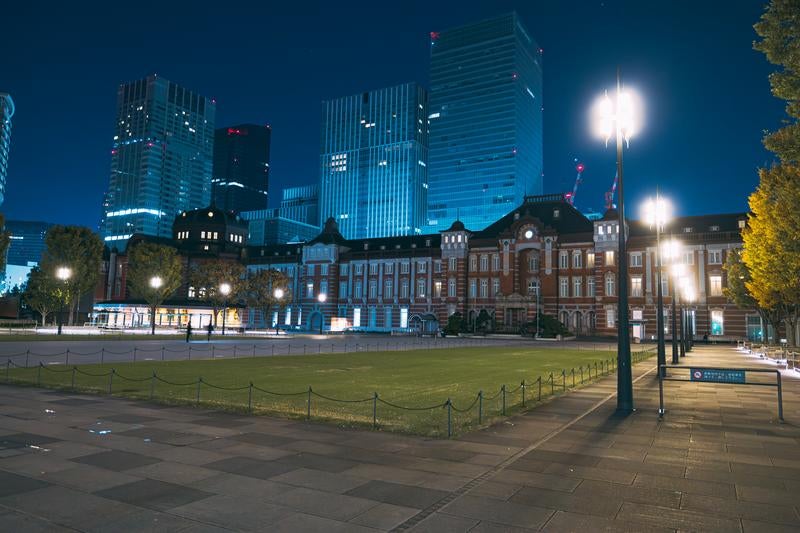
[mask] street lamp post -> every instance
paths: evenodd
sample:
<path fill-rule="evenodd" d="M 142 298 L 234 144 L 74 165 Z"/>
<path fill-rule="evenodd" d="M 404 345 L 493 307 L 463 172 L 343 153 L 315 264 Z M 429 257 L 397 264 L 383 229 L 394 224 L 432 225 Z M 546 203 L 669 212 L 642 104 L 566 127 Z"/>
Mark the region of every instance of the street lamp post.
<path fill-rule="evenodd" d="M 161 277 L 157 276 L 153 276 L 149 282 L 150 286 L 154 291 L 158 291 L 163 285 L 163 281 Z M 155 335 L 155 316 L 156 306 L 151 305 L 151 335 Z"/>
<path fill-rule="evenodd" d="M 685 352 L 691 352 L 692 348 L 692 339 L 694 334 L 692 321 L 691 320 L 691 310 L 687 304 L 685 311 L 686 330 L 685 347 Z M 684 294 L 684 301 L 688 304 L 692 304 L 695 300 L 696 297 L 694 288 L 690 281 L 687 278 Z"/>
<path fill-rule="evenodd" d="M 68 303 L 68 296 L 66 292 L 66 285 L 72 274 L 71 268 L 67 267 L 59 267 L 56 271 L 56 277 L 63 283 L 64 299 L 59 315 L 57 332 L 58 336 L 62 334 L 62 329 L 64 309 Z"/>
<path fill-rule="evenodd" d="M 322 309 L 322 304 L 324 304 L 328 296 L 324 293 L 320 293 L 318 296 L 318 300 L 320 305 L 320 327 L 319 331 L 320 335 L 322 334 L 323 330 L 324 319 L 324 315 Z"/>
<path fill-rule="evenodd" d="M 273 294 L 274 298 L 280 302 L 284 296 L 284 291 L 280 288 L 276 288 L 273 292 Z M 277 319 L 275 325 L 275 329 L 276 337 L 278 334 L 278 324 Z"/>
<path fill-rule="evenodd" d="M 614 135 L 616 140 L 616 150 L 618 185 L 618 222 L 619 226 L 618 251 L 619 258 L 618 277 L 619 296 L 618 301 L 618 358 L 617 411 L 626 414 L 634 411 L 629 327 L 628 290 L 628 276 L 626 242 L 623 159 L 623 142 L 628 143 L 636 128 L 632 96 L 627 91 L 623 91 L 620 79 L 619 68 L 617 74 L 615 99 L 614 103 L 606 94 L 597 107 L 599 131 L 607 143 Z"/>
<path fill-rule="evenodd" d="M 671 238 L 664 245 L 662 252 L 663 256 L 669 260 L 671 265 L 670 272 L 672 279 L 672 288 L 673 292 L 672 296 L 671 323 L 672 357 L 672 364 L 679 364 L 678 343 L 678 334 L 677 308 L 680 304 L 680 288 L 678 282 L 684 271 L 684 265 L 676 262 L 680 251 L 680 243 Z"/>
<path fill-rule="evenodd" d="M 228 301 L 228 297 L 231 291 L 231 286 L 229 283 L 225 282 L 221 284 L 219 289 L 221 294 L 224 296 L 223 317 L 222 326 L 222 335 L 225 335 L 226 324 L 226 320 Z"/>
<path fill-rule="evenodd" d="M 666 377 L 666 368 L 661 366 L 666 364 L 664 327 L 663 304 L 662 275 L 663 275 L 663 256 L 661 246 L 661 231 L 668 221 L 669 215 L 669 204 L 657 194 L 655 200 L 648 200 L 644 207 L 645 217 L 651 227 L 654 225 L 656 230 L 656 264 L 657 302 L 657 362 L 660 373 L 662 377 Z"/>

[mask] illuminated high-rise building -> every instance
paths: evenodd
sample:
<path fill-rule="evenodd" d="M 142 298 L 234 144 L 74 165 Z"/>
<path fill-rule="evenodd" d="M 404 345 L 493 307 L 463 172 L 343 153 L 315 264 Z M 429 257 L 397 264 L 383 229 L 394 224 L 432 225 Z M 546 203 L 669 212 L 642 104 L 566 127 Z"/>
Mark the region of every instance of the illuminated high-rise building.
<path fill-rule="evenodd" d="M 241 212 L 251 210 L 262 210 L 267 208 L 268 198 L 268 183 L 271 128 L 267 125 L 243 124 L 215 130 L 213 162 L 212 193 L 216 207 L 228 211 Z"/>
<path fill-rule="evenodd" d="M 173 218 L 180 212 L 206 206 L 210 203 L 215 113 L 214 101 L 155 75 L 143 79 L 121 85 L 118 90 L 116 123 L 111 154 L 111 170 L 109 187 L 104 199 L 101 233 L 105 243 L 123 249 L 129 237 L 135 233 L 171 238 Z"/>
<path fill-rule="evenodd" d="M 322 221 L 334 216 L 342 234 L 347 238 L 370 238 L 420 234 L 424 225 L 427 187 L 427 154 L 428 140 L 426 91 L 413 82 L 400 85 L 327 101 L 323 105 L 320 166 L 321 170 L 319 215 Z"/>
<path fill-rule="evenodd" d="M 522 203 L 525 196 L 542 194 L 543 143 L 542 136 L 542 70 L 541 51 L 514 12 L 477 23 L 431 34 L 430 93 L 430 138 L 428 208 L 428 231 L 447 229 L 458 217 L 469 230 L 481 230 Z"/>
<path fill-rule="evenodd" d="M 14 103 L 10 95 L 6 93 L 0 93 L 0 205 L 4 200 L 11 139 L 10 135 L 11 125 L 11 119 L 15 111 Z"/>

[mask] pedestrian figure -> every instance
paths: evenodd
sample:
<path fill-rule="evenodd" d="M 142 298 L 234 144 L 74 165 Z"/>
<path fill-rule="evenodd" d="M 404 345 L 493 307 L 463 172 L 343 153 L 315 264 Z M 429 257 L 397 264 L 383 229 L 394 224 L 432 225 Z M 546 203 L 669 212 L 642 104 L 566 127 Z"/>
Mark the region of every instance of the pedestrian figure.
<path fill-rule="evenodd" d="M 190 338 L 192 331 L 192 327 L 190 321 L 188 324 L 187 322 L 186 333 L 186 340 L 187 344 L 190 340 Z"/>
<path fill-rule="evenodd" d="M 210 342 L 213 329 L 213 326 L 212 322 L 209 322 L 207 330 L 207 338 L 209 342 Z"/>

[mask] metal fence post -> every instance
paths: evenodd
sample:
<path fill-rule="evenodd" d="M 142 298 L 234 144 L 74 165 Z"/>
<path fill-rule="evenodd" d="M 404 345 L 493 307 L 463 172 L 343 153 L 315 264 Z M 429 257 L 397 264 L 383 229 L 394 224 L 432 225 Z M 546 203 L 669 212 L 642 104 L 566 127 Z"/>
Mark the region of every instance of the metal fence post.
<path fill-rule="evenodd" d="M 598 368 L 596 360 L 594 364 L 595 366 L 595 379 L 598 379 Z"/>
<path fill-rule="evenodd" d="M 154 393 L 156 377 L 156 372 L 154 369 L 151 379 L 150 396 L 150 397 L 151 402 L 154 398 Z"/>
<path fill-rule="evenodd" d="M 311 414 L 311 402 L 312 388 L 310 385 L 308 390 L 307 405 L 307 420 L 310 420 Z"/>
<path fill-rule="evenodd" d="M 69 366 L 69 357 L 70 351 L 68 347 L 66 350 L 66 353 L 65 366 Z"/>
<path fill-rule="evenodd" d="M 566 390 L 566 373 L 565 369 L 562 369 L 562 391 L 565 392 Z"/>
<path fill-rule="evenodd" d="M 252 403 L 253 385 L 252 380 L 249 384 L 248 395 L 248 410 L 251 414 L 252 412 Z"/>
<path fill-rule="evenodd" d="M 449 439 L 452 435 L 452 403 L 450 398 L 448 398 L 446 403 L 447 409 L 447 427 L 448 437 Z"/>
<path fill-rule="evenodd" d="M 7 361 L 6 368 L 6 381 L 8 384 L 9 380 L 9 371 L 11 362 L 9 358 Z"/>
<path fill-rule="evenodd" d="M 165 348 L 162 344 L 161 351 L 161 360 L 164 361 L 165 359 Z"/>
<path fill-rule="evenodd" d="M 524 409 L 525 405 L 525 381 L 524 378 L 520 385 L 522 394 L 522 406 Z"/>
<path fill-rule="evenodd" d="M 198 379 L 197 385 L 196 398 L 196 403 L 199 404 L 200 402 L 200 395 L 201 385 L 203 381 L 201 375 Z"/>
<path fill-rule="evenodd" d="M 212 351 L 211 349 L 212 359 L 216 358 L 215 357 L 215 345 L 212 344 Z"/>
<path fill-rule="evenodd" d="M 134 346 L 133 353 L 133 363 L 136 363 L 137 355 L 137 348 L 138 347 Z"/>
<path fill-rule="evenodd" d="M 573 389 L 576 385 L 575 378 L 575 371 L 574 366 L 571 370 L 572 379 L 572 383 Z"/>
<path fill-rule="evenodd" d="M 481 425 L 482 423 L 482 415 L 483 407 L 482 409 L 483 399 L 483 393 L 481 389 L 478 394 L 478 424 Z"/>
<path fill-rule="evenodd" d="M 550 373 L 551 391 L 551 395 L 554 395 L 554 376 L 552 372 Z"/>
<path fill-rule="evenodd" d="M 76 371 L 76 367 L 73 366 L 72 370 L 71 383 L 71 388 L 74 392 L 75 388 L 75 381 Z"/>
<path fill-rule="evenodd" d="M 781 423 L 784 422 L 783 414 L 782 395 L 782 386 L 781 375 L 780 371 L 776 370 L 777 379 L 778 397 L 778 410 L 779 420 Z"/>
<path fill-rule="evenodd" d="M 580 374 L 581 384 L 585 383 L 584 382 L 584 377 L 583 368 L 581 364 L 580 369 Z"/>
<path fill-rule="evenodd" d="M 41 386 L 41 375 L 42 363 L 40 360 L 39 365 L 37 372 L 37 386 Z"/>
<path fill-rule="evenodd" d="M 501 386 L 502 398 L 502 404 L 501 415 L 505 417 L 506 411 L 506 386 L 505 384 Z"/>
<path fill-rule="evenodd" d="M 537 380 L 538 384 L 538 399 L 537 401 L 541 402 L 542 386 L 542 379 L 540 375 Z"/>
<path fill-rule="evenodd" d="M 26 357 L 25 368 L 28 368 L 29 366 L 29 361 L 30 351 L 28 348 L 26 351 Z"/>
<path fill-rule="evenodd" d="M 112 367 L 110 375 L 109 373 L 109 379 L 108 394 L 111 395 L 112 393 L 113 381 L 113 377 L 115 373 L 115 369 L 113 368 Z"/>
<path fill-rule="evenodd" d="M 376 429 L 377 427 L 377 412 L 378 394 L 379 393 L 375 392 L 373 398 L 373 428 Z"/>

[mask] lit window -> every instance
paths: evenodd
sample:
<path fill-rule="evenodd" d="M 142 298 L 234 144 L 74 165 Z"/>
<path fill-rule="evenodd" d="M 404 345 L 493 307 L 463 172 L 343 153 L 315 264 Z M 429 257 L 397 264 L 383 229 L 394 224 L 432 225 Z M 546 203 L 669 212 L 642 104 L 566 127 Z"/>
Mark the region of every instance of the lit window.
<path fill-rule="evenodd" d="M 642 254 L 640 253 L 632 253 L 630 256 L 630 266 L 633 267 L 641 267 L 642 265 Z"/>
<path fill-rule="evenodd" d="M 723 310 L 711 310 L 711 335 L 724 335 L 724 325 Z"/>
<path fill-rule="evenodd" d="M 559 283 L 559 296 L 563 298 L 569 297 L 569 282 L 568 278 L 560 278 Z"/>
<path fill-rule="evenodd" d="M 612 309 L 606 309 L 606 327 L 609 328 L 614 328 L 616 324 L 615 315 L 615 311 Z"/>
<path fill-rule="evenodd" d="M 393 268 L 394 264 L 392 263 L 386 263 L 384 267 L 384 273 L 387 274 L 393 274 Z"/>
<path fill-rule="evenodd" d="M 477 294 L 477 283 L 475 279 L 471 279 L 469 285 L 469 297 L 471 298 L 475 298 Z"/>
<path fill-rule="evenodd" d="M 448 297 L 456 297 L 456 289 L 457 287 L 456 280 L 452 278 L 448 280 Z"/>
<path fill-rule="evenodd" d="M 532 252 L 529 256 L 529 272 L 537 272 L 539 269 L 539 256 L 537 252 Z"/>
<path fill-rule="evenodd" d="M 419 261 L 417 264 L 417 272 L 420 273 L 426 273 L 427 271 L 427 263 L 423 261 Z"/>
<path fill-rule="evenodd" d="M 306 287 L 307 289 L 307 298 L 313 298 L 314 294 L 314 284 L 312 283 L 307 283 Z"/>
<path fill-rule="evenodd" d="M 605 296 L 614 296 L 615 292 L 615 279 L 614 274 L 609 272 L 605 276 Z"/>
<path fill-rule="evenodd" d="M 410 269 L 410 263 L 406 262 L 402 262 L 401 265 L 401 274 L 408 274 Z"/>
<path fill-rule="evenodd" d="M 417 281 L 417 296 L 423 299 L 426 295 L 426 283 L 424 279 L 421 279 Z"/>
<path fill-rule="evenodd" d="M 575 251 L 573 252 L 572 261 L 572 265 L 574 269 L 578 269 L 582 268 L 582 255 L 580 251 Z"/>
<path fill-rule="evenodd" d="M 593 252 L 589 252 L 588 254 L 587 252 L 587 268 L 594 268 L 595 264 L 595 255 Z"/>
<path fill-rule="evenodd" d="M 433 296 L 436 298 L 440 298 L 442 294 L 442 282 L 440 281 L 435 281 L 433 285 L 434 291 Z"/>
<path fill-rule="evenodd" d="M 567 269 L 569 266 L 569 256 L 567 251 L 561 251 L 559 255 L 559 268 L 562 269 Z"/>
<path fill-rule="evenodd" d="M 450 257 L 448 263 L 448 270 L 452 272 L 453 271 L 457 270 L 457 259 L 454 257 Z"/>
<path fill-rule="evenodd" d="M 605 265 L 608 266 L 614 266 L 614 251 L 606 251 L 605 254 Z"/>
<path fill-rule="evenodd" d="M 723 296 L 722 285 L 722 275 L 711 275 L 709 278 L 710 292 L 710 296 Z"/>
<path fill-rule="evenodd" d="M 641 276 L 631 277 L 631 297 L 642 297 L 642 280 Z"/>
<path fill-rule="evenodd" d="M 709 256 L 708 263 L 711 264 L 721 264 L 722 262 L 722 251 L 720 250 L 709 250 Z"/>

